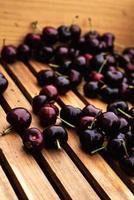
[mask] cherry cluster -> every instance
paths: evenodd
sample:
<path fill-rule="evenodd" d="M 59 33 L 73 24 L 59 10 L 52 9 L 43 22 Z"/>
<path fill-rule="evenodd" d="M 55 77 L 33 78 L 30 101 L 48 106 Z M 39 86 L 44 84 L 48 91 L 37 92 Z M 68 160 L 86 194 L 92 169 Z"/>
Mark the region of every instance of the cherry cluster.
<path fill-rule="evenodd" d="M 134 48 L 124 48 L 122 53 L 117 52 L 114 47 L 116 46 L 115 40 L 115 36 L 111 33 L 105 33 L 101 35 L 99 32 L 92 30 L 89 31 L 83 35 L 81 33 L 81 29 L 79 25 L 73 24 L 69 26 L 61 25 L 60 27 L 56 28 L 49 26 L 43 28 L 42 33 L 36 33 L 36 23 L 37 22 L 33 23 L 34 27 L 34 32 L 26 35 L 22 44 L 20 44 L 17 48 L 12 45 L 4 45 L 1 52 L 1 59 L 8 63 L 12 63 L 19 59 L 19 60 L 27 62 L 31 58 L 32 58 L 40 62 L 46 63 L 54 69 L 56 74 L 56 79 L 52 79 L 51 83 L 55 84 L 61 94 L 65 94 L 69 89 L 76 88 L 80 83 L 83 76 L 85 80 L 84 92 L 87 97 L 94 98 L 100 98 L 106 102 L 111 102 L 117 99 L 121 99 L 129 101 L 133 103 L 134 101 Z M 40 72 L 39 77 L 39 81 L 42 85 L 47 83 L 40 81 L 45 76 L 43 72 Z M 54 72 L 49 72 L 52 77 Z"/>

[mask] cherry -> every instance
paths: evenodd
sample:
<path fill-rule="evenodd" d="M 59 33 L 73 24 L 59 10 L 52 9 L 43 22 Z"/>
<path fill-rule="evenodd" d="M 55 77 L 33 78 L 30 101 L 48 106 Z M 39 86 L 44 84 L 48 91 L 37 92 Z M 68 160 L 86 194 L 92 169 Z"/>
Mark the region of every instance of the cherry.
<path fill-rule="evenodd" d="M 39 118 L 42 125 L 44 126 L 48 126 L 56 123 L 57 117 L 57 112 L 55 108 L 49 104 L 47 105 L 47 104 L 43 106 L 43 108 L 42 106 L 38 113 Z"/>
<path fill-rule="evenodd" d="M 103 64 L 104 62 L 105 64 L 105 58 L 103 54 L 101 53 L 102 54 L 98 54 L 96 55 L 92 58 L 90 66 L 92 70 L 98 71 Z"/>
<path fill-rule="evenodd" d="M 127 102 L 123 101 L 115 101 L 113 102 L 109 104 L 108 103 L 107 110 L 107 111 L 111 111 L 115 113 L 115 114 L 119 116 L 123 116 L 124 118 L 124 115 L 121 111 L 128 113 L 128 106 Z"/>
<path fill-rule="evenodd" d="M 119 118 L 120 122 L 120 125 L 119 130 L 121 133 L 125 133 L 129 131 L 129 124 L 127 120 L 125 118 L 121 117 Z"/>
<path fill-rule="evenodd" d="M 126 137 L 127 144 L 129 148 L 134 147 L 134 133 L 131 133 L 133 132 L 129 130 L 129 131 L 125 133 L 125 137 Z"/>
<path fill-rule="evenodd" d="M 65 43 L 63 42 L 67 42 L 71 40 L 71 34 L 72 36 L 70 28 L 67 26 L 63 25 L 59 27 L 58 30 L 59 37 L 59 41 Z"/>
<path fill-rule="evenodd" d="M 56 87 L 53 85 L 52 84 L 44 86 L 40 92 L 40 95 L 46 95 L 47 96 L 49 101 L 53 101 L 54 99 L 54 101 L 58 99 L 59 96 L 58 91 Z"/>
<path fill-rule="evenodd" d="M 79 50 L 72 47 L 70 47 L 69 50 L 69 56 L 72 60 L 73 59 L 78 56 L 79 56 L 80 52 Z"/>
<path fill-rule="evenodd" d="M 97 119 L 97 123 L 96 121 L 97 126 L 102 128 L 102 130 L 104 130 L 107 134 L 107 135 L 111 136 L 109 135 L 113 135 L 117 134 L 120 126 L 120 121 L 117 115 L 113 112 L 105 112 L 101 114 L 100 114 Z"/>
<path fill-rule="evenodd" d="M 106 42 L 108 50 L 111 51 L 112 51 L 114 47 L 114 43 L 115 37 L 112 33 L 104 33 L 101 38 L 102 40 Z"/>
<path fill-rule="evenodd" d="M 42 70 L 38 72 L 36 77 L 37 77 L 38 84 L 41 86 L 48 85 L 48 84 L 52 84 L 54 82 L 55 78 L 55 73 L 51 70 Z"/>
<path fill-rule="evenodd" d="M 26 44 L 20 44 L 17 49 L 17 58 L 22 61 L 28 61 L 29 60 L 31 56 L 31 52 L 30 47 Z"/>
<path fill-rule="evenodd" d="M 51 58 L 53 57 L 54 51 L 53 47 L 49 46 L 42 46 L 38 49 L 37 50 L 35 56 L 35 57 L 39 62 L 46 63 L 50 62 Z"/>
<path fill-rule="evenodd" d="M 47 96 L 43 95 L 38 95 L 34 97 L 32 101 L 32 105 L 33 111 L 35 114 L 39 114 L 38 113 L 41 107 L 43 107 L 47 102 L 48 104 L 48 100 Z"/>
<path fill-rule="evenodd" d="M 88 80 L 95 81 L 100 82 L 98 81 L 103 81 L 104 77 L 104 75 L 102 73 L 94 71 L 90 71 L 92 72 L 89 74 Z"/>
<path fill-rule="evenodd" d="M 30 126 L 32 117 L 31 116 L 31 115 L 27 109 L 20 107 L 16 107 L 18 108 L 11 109 L 11 111 L 7 113 L 7 114 L 6 118 L 9 123 L 10 123 L 11 127 L 12 128 L 16 131 L 21 132 L 28 128 Z"/>
<path fill-rule="evenodd" d="M 90 116 L 94 117 L 98 115 L 100 112 L 101 114 L 101 109 L 97 108 L 94 106 L 90 104 L 90 105 L 85 106 L 82 111 L 81 115 L 84 116 Z"/>
<path fill-rule="evenodd" d="M 17 51 L 15 46 L 11 45 L 4 45 L 1 52 L 1 56 L 2 60 L 10 64 L 10 63 L 14 63 L 16 61 L 17 57 Z"/>
<path fill-rule="evenodd" d="M 66 105 L 61 109 L 60 114 L 61 119 L 65 120 L 62 122 L 66 121 L 71 124 L 73 125 L 77 125 L 79 118 L 79 117 L 81 113 L 81 109 L 76 107 L 74 107 L 70 105 Z"/>
<path fill-rule="evenodd" d="M 81 30 L 80 26 L 76 25 L 77 24 L 73 24 L 70 26 L 71 38 L 71 39 L 76 41 L 77 40 L 79 39 L 81 34 Z"/>
<path fill-rule="evenodd" d="M 99 93 L 101 97 L 103 100 L 103 101 L 107 102 L 111 102 L 117 100 L 115 99 L 119 99 L 119 88 L 114 88 L 107 85 L 103 85 L 99 90 Z"/>
<path fill-rule="evenodd" d="M 69 56 L 69 51 L 68 47 L 64 46 L 58 46 L 55 52 L 55 58 L 58 64 L 59 63 L 60 63 L 67 59 Z"/>
<path fill-rule="evenodd" d="M 87 129 L 91 126 L 94 121 L 94 117 L 92 116 L 84 116 L 80 118 L 77 126 L 77 132 L 79 133 L 83 130 Z"/>
<path fill-rule="evenodd" d="M 129 48 L 125 48 L 123 51 L 123 54 L 127 54 L 134 55 L 134 48 L 132 47 L 127 47 Z"/>
<path fill-rule="evenodd" d="M 99 49 L 99 45 L 100 43 L 98 39 L 96 38 L 91 38 L 87 40 L 86 39 L 88 51 L 89 52 L 93 54 L 94 54 L 98 53 Z"/>
<path fill-rule="evenodd" d="M 54 126 L 51 126 L 47 128 L 43 131 L 45 146 L 47 148 L 56 148 L 61 149 L 62 146 L 63 148 L 66 144 L 68 139 L 68 135 L 66 130 L 61 126 L 56 125 L 52 125 Z"/>
<path fill-rule="evenodd" d="M 80 84 L 82 80 L 82 76 L 81 76 L 80 72 L 76 71 L 78 70 L 71 69 L 69 75 L 69 77 L 71 88 L 75 88 Z"/>
<path fill-rule="evenodd" d="M 75 44 L 72 45 L 77 49 L 83 54 L 83 53 L 87 53 L 87 47 L 85 37 L 80 37 L 76 42 L 75 40 Z"/>
<path fill-rule="evenodd" d="M 82 129 L 82 131 L 80 135 L 79 134 L 80 138 L 80 142 L 83 149 L 84 150 L 87 152 L 91 153 L 92 151 L 97 149 L 101 147 L 102 147 L 102 145 L 104 141 L 104 135 L 99 131 L 96 129 L 91 129 L 93 130 L 87 129 L 83 131 Z"/>
<path fill-rule="evenodd" d="M 122 81 L 124 76 L 122 72 L 118 71 L 110 71 L 108 70 L 105 74 L 105 79 L 106 83 L 112 86 L 115 86 L 116 87 L 120 85 Z"/>
<path fill-rule="evenodd" d="M 0 71 L 0 94 L 1 94 L 7 89 L 8 85 L 8 81 L 2 73 Z"/>
<path fill-rule="evenodd" d="M 95 98 L 97 97 L 99 89 L 99 86 L 97 81 L 91 81 L 87 82 L 84 86 L 84 93 L 86 97 Z"/>
<path fill-rule="evenodd" d="M 134 175 L 134 155 L 133 154 L 129 156 L 127 156 L 122 158 L 119 163 L 121 168 L 128 174 L 130 175 Z"/>
<path fill-rule="evenodd" d="M 24 40 L 24 43 L 28 45 L 31 49 L 36 49 L 40 46 L 41 42 L 41 35 L 39 34 L 34 33 L 31 33 L 27 34 Z"/>
<path fill-rule="evenodd" d="M 71 69 L 71 62 L 72 64 L 71 60 L 63 60 L 61 64 L 60 62 L 60 66 L 57 65 L 57 70 L 60 74 L 67 75 L 68 75 Z M 51 66 L 51 65 L 50 64 L 50 66 Z M 52 66 L 53 66 L 53 65 L 52 64 Z"/>
<path fill-rule="evenodd" d="M 42 37 L 43 41 L 47 44 L 51 44 L 49 45 L 54 44 L 58 41 L 58 30 L 57 29 L 53 27 L 48 26 L 44 28 L 42 33 Z"/>
<path fill-rule="evenodd" d="M 29 152 L 32 153 L 40 152 L 43 149 L 44 145 L 44 140 L 42 132 L 39 129 L 35 128 L 30 128 L 26 130 L 25 131 L 23 134 L 22 140 L 24 145 L 24 149 Z"/>
<path fill-rule="evenodd" d="M 73 60 L 72 67 L 73 68 L 83 74 L 85 73 L 88 67 L 87 64 L 86 58 L 85 57 L 80 55 L 80 56 L 77 57 Z"/>
<path fill-rule="evenodd" d="M 59 76 L 55 78 L 55 84 L 60 94 L 64 95 L 65 94 L 70 90 L 70 83 L 69 79 L 63 76 Z"/>
<path fill-rule="evenodd" d="M 129 114 L 134 118 L 134 107 L 133 107 L 129 110 Z"/>

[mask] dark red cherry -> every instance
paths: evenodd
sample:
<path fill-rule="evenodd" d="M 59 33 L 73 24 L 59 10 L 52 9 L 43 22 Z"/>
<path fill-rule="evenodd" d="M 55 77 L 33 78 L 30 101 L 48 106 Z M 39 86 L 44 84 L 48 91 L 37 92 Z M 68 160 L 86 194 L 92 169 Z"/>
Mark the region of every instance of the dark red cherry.
<path fill-rule="evenodd" d="M 127 47 L 129 48 L 125 48 L 123 51 L 123 54 L 127 54 L 134 55 L 134 48 L 132 47 Z"/>
<path fill-rule="evenodd" d="M 60 42 L 64 42 L 62 43 L 67 42 L 71 40 L 71 32 L 69 27 L 64 25 L 63 25 L 59 27 L 58 30 L 59 38 Z"/>
<path fill-rule="evenodd" d="M 98 54 L 96 55 L 92 58 L 90 66 L 92 70 L 97 71 L 98 71 L 105 61 L 105 58 L 103 54 Z M 105 68 L 105 67 L 104 66 L 104 68 Z"/>
<path fill-rule="evenodd" d="M 134 134 L 130 129 L 129 131 L 125 133 L 125 134 L 127 145 L 129 148 L 134 147 Z"/>
<path fill-rule="evenodd" d="M 55 44 L 58 40 L 58 30 L 56 28 L 47 26 L 47 27 L 44 28 L 42 33 L 42 37 L 43 41 L 47 44 Z"/>
<path fill-rule="evenodd" d="M 33 111 L 35 114 L 39 114 L 38 113 L 41 107 L 43 107 L 47 102 L 48 104 L 48 100 L 47 96 L 43 95 L 38 95 L 34 97 L 32 101 L 32 105 Z"/>
<path fill-rule="evenodd" d="M 85 36 L 86 41 L 93 39 L 99 39 L 100 38 L 100 34 L 96 31 L 90 31 L 86 33 Z"/>
<path fill-rule="evenodd" d="M 79 117 L 81 113 L 81 109 L 76 107 L 74 107 L 70 105 L 66 105 L 61 109 L 60 113 L 60 117 L 64 120 L 73 125 L 76 125 L 78 123 Z"/>
<path fill-rule="evenodd" d="M 57 113 L 55 109 L 55 108 L 48 104 L 49 105 L 45 105 L 42 107 L 41 108 L 38 113 L 39 118 L 42 125 L 44 126 L 48 126 L 56 123 L 57 117 Z"/>
<path fill-rule="evenodd" d="M 85 73 L 88 67 L 87 64 L 86 58 L 85 57 L 80 55 L 80 56 L 77 57 L 73 60 L 72 67 L 73 68 L 83 74 Z"/>
<path fill-rule="evenodd" d="M 60 94 L 64 94 L 68 92 L 70 89 L 70 80 L 67 78 L 63 76 L 59 76 L 55 78 L 55 84 Z"/>
<path fill-rule="evenodd" d="M 17 57 L 17 51 L 15 46 L 11 45 L 6 45 L 5 47 L 4 45 L 1 51 L 1 56 L 2 60 L 8 63 L 14 63 L 16 61 Z"/>
<path fill-rule="evenodd" d="M 123 101 L 116 101 L 114 102 L 113 102 L 109 104 L 108 103 L 107 110 L 107 111 L 111 111 L 115 113 L 116 115 L 120 116 L 125 117 L 123 113 L 120 111 L 124 111 L 122 112 L 128 113 L 128 106 L 127 102 Z"/>
<path fill-rule="evenodd" d="M 111 112 L 105 112 L 101 114 L 100 114 L 97 119 L 97 122 L 96 123 L 98 127 L 102 128 L 102 130 L 104 130 L 107 134 L 108 135 L 110 136 L 111 134 L 113 135 L 117 134 L 120 126 L 120 121 L 118 117 L 115 113 Z"/>
<path fill-rule="evenodd" d="M 84 150 L 87 152 L 92 152 L 92 151 L 97 149 L 101 147 L 104 141 L 104 137 L 102 133 L 101 133 L 96 129 L 91 129 L 93 130 L 87 129 L 83 131 L 82 131 L 80 135 L 80 142 L 83 149 Z"/>
<path fill-rule="evenodd" d="M 60 148 L 65 146 L 67 142 L 68 138 L 68 136 L 67 132 L 62 126 L 54 125 L 52 126 L 51 126 L 47 128 L 43 131 L 45 146 L 46 148 L 50 148 L 54 149 L 54 148 L 58 149 L 56 148 L 60 149 Z"/>
<path fill-rule="evenodd" d="M 101 38 L 102 40 L 106 42 L 108 50 L 111 51 L 112 51 L 114 47 L 114 43 L 115 37 L 112 33 L 104 33 Z"/>
<path fill-rule="evenodd" d="M 100 88 L 99 89 L 99 93 L 101 97 L 103 100 L 104 101 L 109 103 L 118 99 L 120 99 L 119 92 L 119 88 L 114 87 L 116 88 L 114 88 L 110 86 L 106 85 L 105 85 Z"/>
<path fill-rule="evenodd" d="M 55 78 L 55 73 L 51 70 L 42 70 L 38 72 L 36 77 L 37 77 L 38 84 L 41 86 L 48 85 L 48 84 L 52 84 L 54 82 Z"/>
<path fill-rule="evenodd" d="M 71 60 L 63 60 L 61 64 L 60 62 L 60 65 L 57 69 L 59 73 L 64 75 L 68 75 L 71 69 L 71 62 L 72 64 Z"/>
<path fill-rule="evenodd" d="M 134 173 L 134 154 L 133 154 L 128 157 L 123 157 L 120 161 L 119 163 L 121 168 L 129 175 L 132 175 L 133 177 Z"/>
<path fill-rule="evenodd" d="M 57 63 L 60 63 L 69 58 L 69 51 L 68 47 L 64 46 L 61 46 L 57 47 L 57 48 L 55 52 L 55 58 Z"/>
<path fill-rule="evenodd" d="M 34 152 L 36 153 L 39 152 L 43 149 L 44 145 L 44 140 L 42 132 L 39 129 L 35 128 L 30 128 L 26 130 L 25 130 L 23 134 L 22 140 L 24 145 L 24 149 L 29 152 L 31 153 L 35 153 Z"/>
<path fill-rule="evenodd" d="M 18 46 L 17 51 L 17 58 L 22 61 L 28 61 L 30 59 L 31 53 L 30 47 L 26 44 L 22 44 Z"/>
<path fill-rule="evenodd" d="M 105 79 L 106 83 L 112 86 L 118 87 L 117 86 L 121 85 L 121 83 L 123 79 L 124 76 L 122 72 L 118 71 L 110 71 L 108 70 L 105 74 Z"/>
<path fill-rule="evenodd" d="M 58 99 L 59 95 L 58 91 L 56 87 L 53 85 L 52 84 L 44 86 L 40 92 L 40 95 L 46 95 L 47 96 L 49 101 L 55 100 L 54 101 Z"/>
<path fill-rule="evenodd" d="M 134 117 L 134 107 L 133 107 L 129 110 L 129 114 L 133 117 Z"/>
<path fill-rule="evenodd" d="M 119 132 L 124 133 L 128 132 L 129 130 L 129 123 L 125 118 L 121 117 L 119 119 L 120 121 Z"/>
<path fill-rule="evenodd" d="M 95 71 L 91 71 L 91 73 L 89 75 L 88 79 L 92 81 L 102 81 L 104 79 L 104 75 L 101 73 Z"/>
<path fill-rule="evenodd" d="M 96 98 L 98 96 L 99 86 L 97 81 L 91 81 L 87 82 L 84 86 L 84 93 L 86 97 L 92 98 Z"/>
<path fill-rule="evenodd" d="M 93 105 L 89 104 L 90 105 L 85 106 L 82 111 L 81 115 L 84 116 L 90 116 L 94 117 L 98 115 L 100 112 L 101 114 L 101 109 L 97 108 Z"/>
<path fill-rule="evenodd" d="M 78 131 L 77 130 L 78 133 L 82 131 L 83 130 L 88 129 L 90 127 L 94 120 L 94 117 L 90 116 L 83 116 L 82 118 L 81 116 L 78 122 L 77 127 L 76 127 Z"/>
<path fill-rule="evenodd" d="M 16 107 L 18 108 L 11 109 L 10 113 L 9 111 L 6 117 L 7 120 L 10 124 L 13 129 L 19 132 L 21 132 L 28 128 L 30 126 L 32 118 L 31 115 L 27 109 L 20 107 Z"/>
<path fill-rule="evenodd" d="M 71 88 L 75 88 L 81 83 L 82 79 L 82 75 L 80 74 L 81 73 L 73 69 L 71 69 L 69 75 L 69 77 Z"/>
<path fill-rule="evenodd" d="M 81 34 L 81 30 L 80 26 L 76 25 L 77 24 L 73 24 L 70 26 L 71 38 L 71 39 L 76 41 L 77 40 L 79 39 Z"/>
<path fill-rule="evenodd" d="M 77 42 L 74 42 L 76 43 L 72 45 L 77 49 L 83 54 L 83 53 L 87 53 L 87 47 L 85 37 L 80 37 Z"/>
<path fill-rule="evenodd" d="M 41 42 L 41 35 L 40 34 L 30 33 L 28 34 L 27 34 L 24 40 L 24 43 L 28 45 L 31 49 L 36 49 L 40 46 Z"/>
<path fill-rule="evenodd" d="M 35 58 L 40 62 L 45 63 L 51 62 L 50 61 L 54 54 L 54 50 L 53 47 L 49 46 L 42 46 L 38 49 L 37 50 L 35 54 Z"/>
<path fill-rule="evenodd" d="M 79 56 L 80 52 L 79 50 L 72 47 L 69 49 L 69 56 L 72 60 L 73 59 L 78 56 Z"/>
<path fill-rule="evenodd" d="M 8 85 L 8 81 L 2 73 L 0 73 L 0 94 L 1 94 L 7 89 Z"/>

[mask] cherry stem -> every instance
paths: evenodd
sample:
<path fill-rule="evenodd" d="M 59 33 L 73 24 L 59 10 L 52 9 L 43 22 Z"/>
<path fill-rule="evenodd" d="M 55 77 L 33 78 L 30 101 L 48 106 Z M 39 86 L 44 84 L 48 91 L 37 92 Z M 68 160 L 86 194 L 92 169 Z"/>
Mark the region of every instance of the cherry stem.
<path fill-rule="evenodd" d="M 107 62 L 107 59 L 105 59 L 100 68 L 98 71 L 100 74 L 102 72 L 103 68 Z"/>
<path fill-rule="evenodd" d="M 91 150 L 91 154 L 94 154 L 104 149 L 105 149 L 104 145 L 103 147 L 101 147 L 92 151 Z"/>
<path fill-rule="evenodd" d="M 127 157 L 129 156 L 126 145 L 125 141 L 122 139 L 122 145 L 124 149 L 125 153 Z"/>
<path fill-rule="evenodd" d="M 91 32 L 93 30 L 92 23 L 92 19 L 89 17 L 88 19 L 89 25 Z"/>
<path fill-rule="evenodd" d="M 5 46 L 6 40 L 4 37 L 3 42 L 3 48 Z"/>
<path fill-rule="evenodd" d="M 60 117 L 58 116 L 57 118 L 61 120 L 61 121 L 65 123 L 69 126 L 73 128 L 75 128 L 75 126 L 66 121 Z"/>
<path fill-rule="evenodd" d="M 107 86 L 105 83 L 100 89 L 102 90 L 108 87 Z"/>
<path fill-rule="evenodd" d="M 79 17 L 79 15 L 76 15 L 73 20 L 72 23 L 73 25 L 75 22 Z"/>
<path fill-rule="evenodd" d="M 53 68 L 59 68 L 59 65 L 53 64 L 50 63 L 49 66 Z"/>
<path fill-rule="evenodd" d="M 93 129 L 92 128 L 95 122 L 97 117 L 102 113 L 102 110 L 100 110 L 96 115 L 93 120 L 90 126 L 88 126 L 89 129 Z"/>
<path fill-rule="evenodd" d="M 13 128 L 14 127 L 10 126 L 2 132 L 0 132 L 0 136 L 3 136 L 7 134 L 13 130 Z"/>
<path fill-rule="evenodd" d="M 129 85 L 128 88 L 133 89 L 134 89 L 134 86 L 133 85 Z"/>
<path fill-rule="evenodd" d="M 37 29 L 40 31 L 41 31 L 39 27 L 36 25 L 38 25 L 38 21 L 35 21 L 31 23 L 31 24 L 32 27 L 34 34 Z"/>
<path fill-rule="evenodd" d="M 56 143 L 58 150 L 61 150 L 62 149 L 60 143 L 59 139 L 56 139 Z"/>
<path fill-rule="evenodd" d="M 118 111 L 130 119 L 133 119 L 133 117 L 119 108 L 117 108 Z"/>

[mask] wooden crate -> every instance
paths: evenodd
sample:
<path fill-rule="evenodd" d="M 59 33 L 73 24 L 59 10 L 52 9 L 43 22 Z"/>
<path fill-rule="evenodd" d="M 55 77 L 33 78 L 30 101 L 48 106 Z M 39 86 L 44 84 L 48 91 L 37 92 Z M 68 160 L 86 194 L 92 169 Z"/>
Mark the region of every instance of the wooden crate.
<path fill-rule="evenodd" d="M 34 156 L 28 155 L 23 151 L 21 138 L 15 132 L 0 138 L 0 200 L 14 200 L 18 199 L 25 200 L 53 200 L 60 199 L 89 200 L 94 199 L 133 200 L 134 186 L 134 177 L 129 177 L 119 168 L 117 163 L 110 159 L 105 155 L 98 154 L 91 156 L 85 153 L 81 150 L 78 137 L 73 130 L 68 129 L 69 137 L 67 146 L 62 151 L 50 150 L 43 150 L 42 153 Z M 2 39 L 6 37 L 6 43 L 18 44 L 22 38 L 30 29 L 29 25 L 33 21 L 38 20 L 40 27 L 47 25 L 52 25 L 57 26 L 61 24 L 67 24 L 71 23 L 75 15 L 79 15 L 79 23 L 85 32 L 88 30 L 88 23 L 87 18 L 91 16 L 94 28 L 102 32 L 106 32 L 110 31 L 114 32 L 117 37 L 117 42 L 128 46 L 134 44 L 134 38 L 133 36 L 134 28 L 133 24 L 134 18 L 133 10 L 134 6 L 134 0 L 124 0 L 119 2 L 111 0 L 99 0 L 91 1 L 85 0 L 81 1 L 71 0 L 65 1 L 61 0 L 37 1 L 38 0 L 28 1 L 7 0 L 1 1 L 0 12 L 0 46 L 2 46 Z M 7 78 L 9 82 L 9 86 L 4 95 L 0 97 L 1 104 L 0 109 L 1 122 L 0 125 L 0 132 L 5 129 L 8 125 L 6 121 L 6 113 L 9 108 L 20 106 L 27 108 L 32 113 L 31 98 L 38 94 L 41 88 L 37 84 L 35 76 L 39 70 L 48 68 L 48 66 L 31 60 L 28 65 L 20 62 L 10 65 L 4 67 L 0 64 L 0 70 Z M 62 102 L 83 108 L 87 101 L 104 110 L 106 106 L 102 101 L 82 98 L 79 98 L 83 96 L 82 85 L 75 91 L 70 91 L 64 96 L 60 96 L 59 108 Z M 32 126 L 40 127 L 37 117 L 33 114 Z"/>

